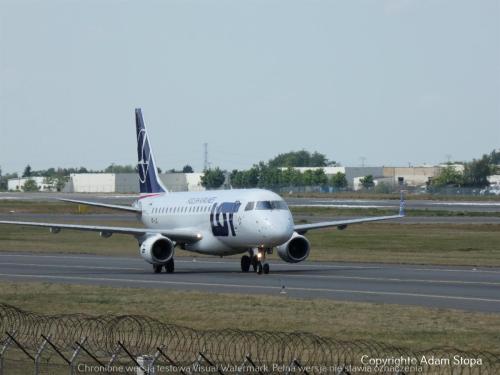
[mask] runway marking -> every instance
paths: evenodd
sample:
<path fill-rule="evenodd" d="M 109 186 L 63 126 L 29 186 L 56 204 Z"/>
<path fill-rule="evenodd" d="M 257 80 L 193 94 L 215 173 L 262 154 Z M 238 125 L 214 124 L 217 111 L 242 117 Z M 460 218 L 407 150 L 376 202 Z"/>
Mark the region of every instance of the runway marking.
<path fill-rule="evenodd" d="M 289 207 L 308 207 L 312 208 L 317 207 L 321 207 L 342 208 L 358 208 L 362 209 L 375 208 L 380 209 L 393 208 L 397 207 L 396 205 L 392 206 L 384 205 L 367 205 L 345 204 L 341 204 L 337 203 L 329 204 L 321 204 L 317 203 L 319 204 L 290 204 Z"/>
<path fill-rule="evenodd" d="M 43 279 L 77 280 L 92 281 L 100 281 L 121 282 L 139 284 L 156 284 L 175 285 L 211 287 L 259 289 L 272 290 L 281 290 L 281 286 L 268 286 L 256 285 L 234 284 L 206 283 L 196 282 L 167 281 L 163 280 L 136 280 L 117 278 L 101 278 L 65 276 L 45 275 L 19 274 L 8 274 L 0 273 L 0 277 L 34 278 Z M 336 289 L 320 288 L 291 287 L 285 288 L 290 291 L 322 292 L 337 293 L 365 294 L 368 295 L 384 295 L 429 298 L 469 301 L 485 302 L 500 303 L 500 299 L 496 299 L 473 297 L 468 297 L 426 294 L 413 293 L 393 292 L 367 291 L 363 290 Z"/>
<path fill-rule="evenodd" d="M 408 271 L 419 271 L 460 272 L 479 273 L 500 274 L 500 269 L 496 268 L 492 269 L 487 269 L 481 268 L 477 269 L 465 268 L 444 268 L 437 266 L 435 268 L 431 267 L 412 267 L 408 264 L 386 263 L 374 264 L 370 266 L 349 264 L 343 265 L 308 263 L 310 264 L 292 264 L 281 262 L 268 262 L 272 265 L 294 268 L 300 270 L 331 269 L 384 269 L 394 269 Z M 106 256 L 89 254 L 89 255 L 76 256 L 66 253 L 62 253 L 58 255 L 32 254 L 0 254 L 0 257 L 6 257 L 55 258 L 59 259 L 66 258 L 87 260 L 90 259 L 111 260 L 136 261 L 140 258 L 130 257 Z M 214 264 L 227 264 L 234 265 L 239 267 L 239 261 L 224 261 L 208 260 L 205 258 L 195 258 L 197 263 Z M 182 260 L 177 258 L 175 262 L 184 263 L 193 263 L 193 260 Z M 474 267 L 472 266 L 462 266 L 465 267 Z"/>
<path fill-rule="evenodd" d="M 125 257 L 105 256 L 93 255 L 89 254 L 88 256 L 74 256 L 70 254 L 61 253 L 60 255 L 27 254 L 0 254 L 0 257 L 28 257 L 51 258 L 64 259 L 62 258 L 81 259 L 85 260 L 92 259 L 107 260 L 111 259 L 115 260 L 132 261 L 136 261 L 140 258 Z M 375 269 L 384 268 L 381 266 L 368 266 L 346 265 L 336 265 L 314 264 L 290 264 L 282 262 L 278 263 L 270 262 L 271 265 L 284 266 L 299 269 L 306 269 L 308 270 L 316 268 L 335 269 Z M 177 258 L 175 261 L 181 263 L 190 263 L 221 264 L 227 264 L 234 265 L 239 267 L 239 261 L 224 261 L 208 260 L 205 258 L 199 258 L 193 257 L 192 260 L 181 260 Z"/>
<path fill-rule="evenodd" d="M 347 276 L 335 275 L 318 275 L 288 274 L 284 277 L 296 277 L 294 278 L 303 277 L 313 278 L 336 279 L 356 280 L 377 281 L 409 282 L 434 283 L 450 284 L 477 285 L 500 286 L 500 282 L 493 282 L 452 280 L 419 279 L 386 278 L 380 277 Z M 282 275 L 270 274 L 270 276 L 275 277 L 283 277 Z"/>
<path fill-rule="evenodd" d="M 288 274 L 284 275 L 271 273 L 269 276 L 276 278 L 305 278 L 328 279 L 362 280 L 367 281 L 380 281 L 403 282 L 409 283 L 412 282 L 428 283 L 430 284 L 435 283 L 448 284 L 471 285 L 500 286 L 500 282 L 476 281 L 451 280 L 417 279 L 388 278 L 378 277 L 349 276 L 335 275 L 316 275 L 294 274 Z M 0 262 L 0 266 L 10 266 L 8 265 L 17 266 L 42 267 L 49 268 L 83 269 L 115 270 L 126 271 L 144 271 L 144 268 L 100 266 L 67 265 L 56 265 L 33 263 L 24 263 Z"/>
<path fill-rule="evenodd" d="M 22 263 L 0 262 L 0 266 L 3 265 L 26 266 L 33 267 L 60 268 L 81 269 L 92 269 L 115 270 L 121 270 L 128 271 L 132 270 L 137 271 L 144 271 L 144 268 L 121 267 L 101 266 L 92 266 L 74 265 L 60 264 L 62 265 L 50 264 L 44 264 Z"/>

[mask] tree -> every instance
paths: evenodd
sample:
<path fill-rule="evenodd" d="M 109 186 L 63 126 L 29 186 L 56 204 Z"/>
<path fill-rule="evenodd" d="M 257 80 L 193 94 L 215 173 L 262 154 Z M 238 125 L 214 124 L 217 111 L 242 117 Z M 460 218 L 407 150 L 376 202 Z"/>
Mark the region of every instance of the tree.
<path fill-rule="evenodd" d="M 360 182 L 363 187 L 363 188 L 368 189 L 372 188 L 374 185 L 373 175 L 368 175 L 360 179 Z"/>
<path fill-rule="evenodd" d="M 491 164 L 495 165 L 500 165 L 500 149 L 498 150 L 493 150 L 490 154 L 490 160 Z"/>
<path fill-rule="evenodd" d="M 61 192 L 69 180 L 69 176 L 57 176 L 55 180 L 55 184 L 54 185 L 56 189 L 56 191 Z"/>
<path fill-rule="evenodd" d="M 300 186 L 304 185 L 304 177 L 303 175 L 300 171 L 295 169 L 291 167 L 289 167 L 284 171 L 283 172 L 283 182 L 288 185 L 291 186 Z"/>
<path fill-rule="evenodd" d="M 386 194 L 391 193 L 393 189 L 391 187 L 388 183 L 380 182 L 375 186 L 374 191 L 376 193 L 382 194 Z"/>
<path fill-rule="evenodd" d="M 189 165 L 185 165 L 182 170 L 183 173 L 192 173 L 194 172 L 193 168 Z"/>
<path fill-rule="evenodd" d="M 234 169 L 229 175 L 231 186 L 235 188 L 240 188 L 245 187 L 243 183 L 243 178 L 244 172 Z"/>
<path fill-rule="evenodd" d="M 327 177 L 323 168 L 321 168 L 313 171 L 313 184 L 316 185 L 326 185 L 328 182 L 328 177 Z"/>
<path fill-rule="evenodd" d="M 431 185 L 436 187 L 455 186 L 461 186 L 463 183 L 463 176 L 461 172 L 460 172 L 452 166 L 445 166 L 441 171 L 438 176 L 437 176 L 431 181 Z"/>
<path fill-rule="evenodd" d="M 484 154 L 482 158 L 477 160 L 475 159 L 471 162 L 465 164 L 464 168 L 463 179 L 463 185 L 471 187 L 481 187 L 489 186 L 489 182 L 487 177 L 494 173 L 496 168 L 491 162 L 491 156 Z"/>
<path fill-rule="evenodd" d="M 30 165 L 28 164 L 25 168 L 23 173 L 22 176 L 23 177 L 31 177 L 32 173 L 32 169 Z"/>
<path fill-rule="evenodd" d="M 304 186 L 310 186 L 314 185 L 314 171 L 312 170 L 305 170 L 302 174 L 302 182 Z"/>
<path fill-rule="evenodd" d="M 55 178 L 51 176 L 44 177 L 43 184 L 46 185 L 49 191 L 53 191 L 52 190 L 54 186 Z"/>
<path fill-rule="evenodd" d="M 136 173 L 136 170 L 134 166 L 130 165 L 117 165 L 113 163 L 111 165 L 106 168 L 105 167 L 104 173 Z"/>
<path fill-rule="evenodd" d="M 221 187 L 225 180 L 225 177 L 223 171 L 218 168 L 218 167 L 214 169 L 209 169 L 204 172 L 204 174 L 201 178 L 201 185 L 207 189 L 215 189 Z"/>
<path fill-rule="evenodd" d="M 24 184 L 21 189 L 25 192 L 32 192 L 39 191 L 39 188 L 35 180 L 31 179 L 28 179 Z"/>
<path fill-rule="evenodd" d="M 281 168 L 292 167 L 323 167 L 332 163 L 328 161 L 325 155 L 317 152 L 316 151 L 311 154 L 311 153 L 305 150 L 299 151 L 292 151 L 287 153 L 281 154 L 270 160 L 269 159 L 268 166 L 271 167 Z"/>
<path fill-rule="evenodd" d="M 343 189 L 347 187 L 348 186 L 348 182 L 345 173 L 339 172 L 336 173 L 336 174 L 331 177 L 330 182 L 332 186 L 339 189 Z"/>

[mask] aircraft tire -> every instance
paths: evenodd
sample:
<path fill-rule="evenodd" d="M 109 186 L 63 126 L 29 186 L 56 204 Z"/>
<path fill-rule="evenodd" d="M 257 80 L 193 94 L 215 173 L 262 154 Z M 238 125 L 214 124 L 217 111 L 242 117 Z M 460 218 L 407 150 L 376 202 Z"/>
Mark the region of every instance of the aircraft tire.
<path fill-rule="evenodd" d="M 249 272 L 251 263 L 251 260 L 249 256 L 247 255 L 243 255 L 241 259 L 241 268 L 242 272 Z"/>
<path fill-rule="evenodd" d="M 269 264 L 268 263 L 264 263 L 263 266 L 263 273 L 265 274 L 269 274 L 270 268 Z"/>
<path fill-rule="evenodd" d="M 153 267 L 154 273 L 161 273 L 163 266 L 164 265 L 158 264 L 154 264 Z"/>
<path fill-rule="evenodd" d="M 174 259 L 170 259 L 165 265 L 165 268 L 167 273 L 174 273 L 175 266 L 174 265 Z"/>

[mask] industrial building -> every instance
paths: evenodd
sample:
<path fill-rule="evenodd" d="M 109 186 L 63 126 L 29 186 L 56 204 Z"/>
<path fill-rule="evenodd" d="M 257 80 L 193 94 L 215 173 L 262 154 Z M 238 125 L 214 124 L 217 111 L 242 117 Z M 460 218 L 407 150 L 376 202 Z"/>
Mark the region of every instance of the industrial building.
<path fill-rule="evenodd" d="M 301 171 L 323 169 L 326 175 L 330 177 L 340 172 L 346 175 L 349 189 L 358 190 L 361 188 L 360 179 L 371 174 L 374 180 L 376 186 L 379 183 L 384 183 L 390 185 L 397 185 L 402 177 L 404 185 L 415 187 L 425 185 L 433 178 L 439 175 L 441 170 L 448 165 L 441 165 L 437 166 L 396 167 L 297 167 L 293 169 Z M 452 167 L 463 173 L 463 165 L 460 164 L 452 165 Z"/>
<path fill-rule="evenodd" d="M 139 189 L 138 173 L 78 173 L 76 174 L 71 174 L 68 182 L 63 190 L 64 192 L 87 193 L 137 193 Z"/>
<path fill-rule="evenodd" d="M 139 181 L 137 173 L 79 173 L 77 174 L 71 174 L 68 182 L 63 190 L 64 192 L 85 193 L 139 193 Z M 201 184 L 201 179 L 202 173 L 167 173 L 160 174 L 160 178 L 169 191 L 198 191 L 205 190 Z"/>
<path fill-rule="evenodd" d="M 22 191 L 25 184 L 28 180 L 34 180 L 37 185 L 39 191 L 54 191 L 54 183 L 49 183 L 45 177 L 23 177 L 19 178 L 9 179 L 7 183 L 7 189 L 10 191 Z"/>

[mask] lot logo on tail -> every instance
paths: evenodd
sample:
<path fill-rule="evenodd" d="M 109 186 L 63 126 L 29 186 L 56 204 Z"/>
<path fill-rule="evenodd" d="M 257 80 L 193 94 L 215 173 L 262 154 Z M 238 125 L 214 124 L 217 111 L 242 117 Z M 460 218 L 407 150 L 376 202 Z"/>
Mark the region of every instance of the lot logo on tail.
<path fill-rule="evenodd" d="M 147 137 L 145 129 L 141 129 L 138 134 L 138 137 L 137 141 L 139 154 L 138 169 L 140 183 L 145 183 L 146 181 L 148 171 L 149 167 L 151 154 L 150 149 L 147 143 Z"/>

